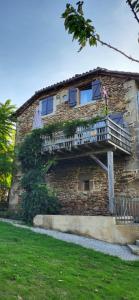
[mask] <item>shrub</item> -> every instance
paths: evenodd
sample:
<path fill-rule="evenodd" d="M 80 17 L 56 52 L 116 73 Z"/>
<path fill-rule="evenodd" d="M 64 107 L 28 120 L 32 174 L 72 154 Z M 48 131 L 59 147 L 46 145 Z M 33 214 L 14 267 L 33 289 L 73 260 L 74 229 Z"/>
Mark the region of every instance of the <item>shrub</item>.
<path fill-rule="evenodd" d="M 42 184 L 40 185 L 36 184 L 32 190 L 26 190 L 22 195 L 21 201 L 22 217 L 23 221 L 28 222 L 26 223 L 31 223 L 33 222 L 33 218 L 38 214 L 56 214 L 58 213 L 60 209 L 60 205 L 57 198 L 55 194 L 49 190 L 46 184 Z"/>
<path fill-rule="evenodd" d="M 19 220 L 17 221 L 21 220 L 21 215 L 20 208 L 18 211 L 10 210 L 11 209 L 1 210 L 0 208 L 0 218 L 7 218 L 8 219 Z"/>

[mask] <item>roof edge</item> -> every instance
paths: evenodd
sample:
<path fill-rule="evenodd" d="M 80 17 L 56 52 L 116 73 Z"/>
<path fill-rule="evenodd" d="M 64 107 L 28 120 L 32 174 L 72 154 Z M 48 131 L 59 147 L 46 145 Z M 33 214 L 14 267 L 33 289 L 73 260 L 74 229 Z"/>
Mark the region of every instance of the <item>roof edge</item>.
<path fill-rule="evenodd" d="M 27 100 L 24 104 L 19 107 L 13 115 L 14 117 L 18 117 L 19 116 L 34 102 L 45 93 L 50 92 L 52 92 L 56 90 L 69 85 L 70 84 L 75 83 L 82 79 L 89 77 L 92 75 L 104 75 L 104 76 L 108 75 L 112 76 L 111 75 L 118 77 L 122 77 L 130 79 L 138 79 L 139 81 L 139 73 L 134 72 L 118 71 L 110 70 L 103 68 L 97 67 L 97 68 L 81 74 L 77 74 L 74 76 L 68 79 L 61 81 L 57 83 L 36 91 L 34 95 Z"/>

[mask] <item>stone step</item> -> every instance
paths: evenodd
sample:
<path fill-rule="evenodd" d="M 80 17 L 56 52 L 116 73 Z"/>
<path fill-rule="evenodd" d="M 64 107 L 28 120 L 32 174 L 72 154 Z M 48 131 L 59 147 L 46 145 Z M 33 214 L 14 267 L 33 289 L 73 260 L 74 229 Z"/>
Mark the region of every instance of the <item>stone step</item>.
<path fill-rule="evenodd" d="M 136 245 L 139 246 L 139 240 L 136 240 Z"/>
<path fill-rule="evenodd" d="M 139 246 L 137 245 L 131 245 L 129 244 L 128 246 L 132 253 L 136 255 L 139 255 Z"/>

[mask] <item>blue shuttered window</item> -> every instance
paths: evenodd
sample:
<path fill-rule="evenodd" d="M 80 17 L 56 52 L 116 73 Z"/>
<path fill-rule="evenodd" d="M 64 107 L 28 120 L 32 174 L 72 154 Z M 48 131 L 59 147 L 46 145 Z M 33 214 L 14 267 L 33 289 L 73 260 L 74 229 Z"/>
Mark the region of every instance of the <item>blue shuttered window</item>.
<path fill-rule="evenodd" d="M 45 99 L 46 100 L 42 100 L 41 103 L 41 115 L 45 115 L 46 114 L 47 100 Z"/>
<path fill-rule="evenodd" d="M 45 99 L 41 101 L 41 107 L 42 105 L 41 114 L 43 115 L 47 115 L 52 113 L 53 111 L 53 96 L 50 96 Z"/>
<path fill-rule="evenodd" d="M 47 100 L 47 114 L 49 114 L 53 112 L 53 97 L 51 96 L 52 97 L 48 97 Z"/>
<path fill-rule="evenodd" d="M 77 89 L 73 87 L 72 87 L 70 88 L 69 89 L 69 98 L 68 103 L 69 101 L 69 106 L 72 107 L 76 106 L 77 102 Z"/>
<path fill-rule="evenodd" d="M 101 98 L 101 81 L 100 80 L 96 80 L 92 82 L 92 100 L 102 99 Z"/>

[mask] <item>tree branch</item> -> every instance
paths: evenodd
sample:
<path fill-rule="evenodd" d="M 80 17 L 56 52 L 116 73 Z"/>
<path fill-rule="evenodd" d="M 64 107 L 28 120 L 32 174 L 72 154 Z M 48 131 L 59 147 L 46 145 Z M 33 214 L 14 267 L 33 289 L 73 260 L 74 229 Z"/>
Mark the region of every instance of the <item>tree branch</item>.
<path fill-rule="evenodd" d="M 131 0 L 126 0 L 127 3 L 131 9 L 132 13 L 133 13 L 135 18 L 138 23 L 139 23 L 139 19 L 135 10 L 131 2 Z"/>
<path fill-rule="evenodd" d="M 95 39 L 100 43 L 102 44 L 100 45 L 103 45 L 111 49 L 112 49 L 117 52 L 121 54 L 130 60 L 134 62 L 139 63 L 139 60 L 136 59 L 128 55 L 122 51 L 115 47 L 110 44 L 107 43 L 102 41 L 103 40 L 101 40 L 97 38 Z"/>
<path fill-rule="evenodd" d="M 105 46 L 117 52 L 125 57 L 131 61 L 138 63 L 139 63 L 139 60 L 127 54 L 121 50 L 115 47 L 108 43 L 101 40 L 99 36 L 96 32 L 95 27 L 91 23 L 93 22 L 89 19 L 85 19 L 82 9 L 83 1 L 80 1 L 76 4 L 78 5 L 78 9 L 76 10 L 71 4 L 67 3 L 66 8 L 62 16 L 65 20 L 64 24 L 65 28 L 68 32 L 68 33 L 73 35 L 73 40 L 78 40 L 80 47 L 79 51 L 80 51 L 86 46 L 87 42 L 88 42 L 90 46 L 97 46 L 97 42 L 101 44 L 103 46 Z M 139 5 L 138 0 L 132 1 L 134 1 L 131 5 L 133 10 L 135 10 L 135 13 L 138 13 L 139 7 Z M 132 0 L 131 0 L 127 0 L 130 4 Z"/>

